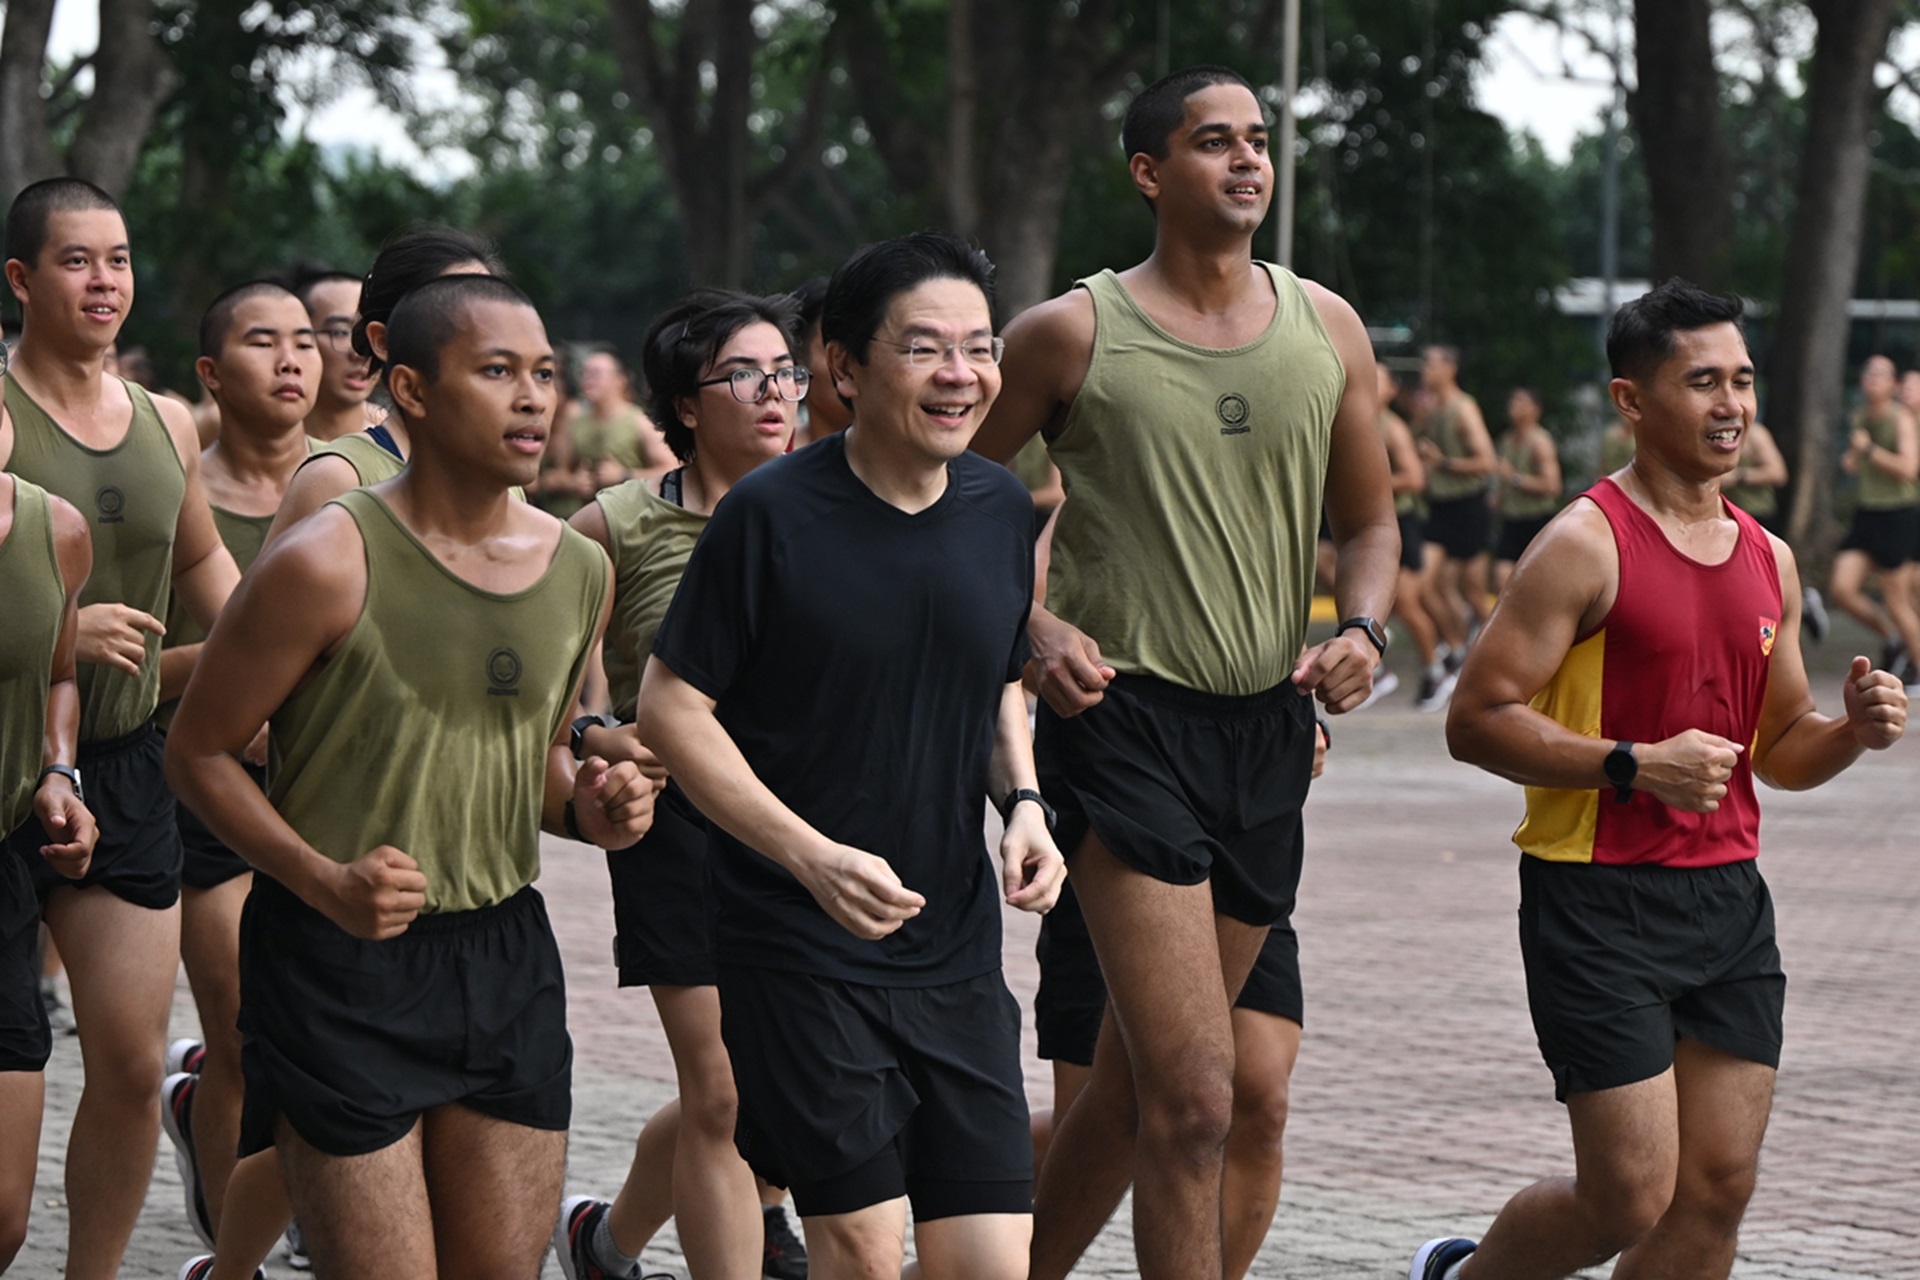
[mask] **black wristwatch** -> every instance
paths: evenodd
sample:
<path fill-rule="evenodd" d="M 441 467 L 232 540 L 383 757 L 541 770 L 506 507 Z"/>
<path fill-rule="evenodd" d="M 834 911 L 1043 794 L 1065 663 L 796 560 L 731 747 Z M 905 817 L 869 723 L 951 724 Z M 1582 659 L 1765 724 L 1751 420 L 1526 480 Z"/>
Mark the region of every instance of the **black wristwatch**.
<path fill-rule="evenodd" d="M 612 715 L 588 714 L 580 717 L 572 722 L 569 741 L 570 752 L 576 760 L 583 760 L 584 733 L 587 728 L 595 726 L 604 727 L 616 727 L 620 721 Z"/>
<path fill-rule="evenodd" d="M 1603 768 L 1606 778 L 1616 789 L 1616 801 L 1625 804 L 1631 799 L 1632 791 L 1631 785 L 1637 776 L 1637 761 L 1633 753 L 1634 742 L 1618 741 L 1603 761 Z"/>
<path fill-rule="evenodd" d="M 1368 616 L 1357 616 L 1341 622 L 1336 630 L 1336 638 L 1349 629 L 1361 629 L 1380 654 L 1383 656 L 1388 646 L 1388 637 L 1384 629 L 1376 619 Z"/>
<path fill-rule="evenodd" d="M 1001 814 L 1003 822 L 1008 822 L 1015 806 L 1022 802 L 1031 801 L 1041 808 L 1047 829 L 1051 832 L 1055 827 L 1057 815 L 1054 809 L 1037 790 L 1029 788 L 1020 788 L 1014 790 L 1007 795 L 1001 806 Z"/>
<path fill-rule="evenodd" d="M 36 789 L 50 775 L 58 775 L 66 777 L 71 783 L 75 798 L 84 802 L 84 794 L 80 773 L 77 767 L 63 764 L 53 764 L 43 767 L 36 780 Z"/>

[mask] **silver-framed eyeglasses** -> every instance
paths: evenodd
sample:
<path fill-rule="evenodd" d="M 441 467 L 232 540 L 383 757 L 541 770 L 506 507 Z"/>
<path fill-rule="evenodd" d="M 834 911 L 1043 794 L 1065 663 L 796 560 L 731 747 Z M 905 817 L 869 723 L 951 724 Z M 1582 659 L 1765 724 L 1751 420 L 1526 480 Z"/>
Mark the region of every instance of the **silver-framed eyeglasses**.
<path fill-rule="evenodd" d="M 727 384 L 733 397 L 741 403 L 756 404 L 763 401 L 770 383 L 774 385 L 781 399 L 791 402 L 803 400 L 813 377 L 808 369 L 790 365 L 782 367 L 770 373 L 754 367 L 741 367 L 724 376 L 710 379 L 697 383 L 699 387 Z"/>
<path fill-rule="evenodd" d="M 971 337 L 956 343 L 941 342 L 924 338 L 902 343 L 876 337 L 871 340 L 903 352 L 909 366 L 920 369 L 943 366 L 951 362 L 957 352 L 966 364 L 978 368 L 1000 365 L 1005 349 L 1004 338 Z"/>

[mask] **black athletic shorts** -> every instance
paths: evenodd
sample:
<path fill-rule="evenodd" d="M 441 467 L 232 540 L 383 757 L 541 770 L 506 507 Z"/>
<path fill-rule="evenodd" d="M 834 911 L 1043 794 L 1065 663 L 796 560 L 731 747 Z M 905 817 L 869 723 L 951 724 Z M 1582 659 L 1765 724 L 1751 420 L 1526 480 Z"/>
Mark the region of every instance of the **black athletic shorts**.
<path fill-rule="evenodd" d="M 163 736 L 150 720 L 124 737 L 79 746 L 76 764 L 82 776 L 86 805 L 98 821 L 98 838 L 87 874 L 76 880 L 65 877 L 49 865 L 37 850 L 46 840 L 35 822 L 19 830 L 14 851 L 23 859 L 41 902 L 57 886 L 87 887 L 101 886 L 134 905 L 156 910 L 168 908 L 178 900 L 183 858 L 174 800 L 163 773 Z"/>
<path fill-rule="evenodd" d="M 1163 882 L 1183 885 L 1210 882 L 1216 911 L 1255 926 L 1278 923 L 1291 911 L 1300 872 L 1301 814 L 1311 776 L 1315 725 L 1312 700 L 1287 681 L 1258 694 L 1239 697 L 1198 692 L 1151 676 L 1119 675 L 1108 685 L 1102 701 L 1077 716 L 1062 719 L 1042 700 L 1037 711 L 1035 751 L 1041 789 L 1060 812 L 1056 840 L 1071 863 L 1089 830 L 1123 864 Z"/>
<path fill-rule="evenodd" d="M 182 885 L 201 890 L 215 888 L 251 871 L 252 867 L 243 857 L 230 849 L 183 803 L 176 802 L 177 822 L 183 849 Z M 266 773 L 265 768 L 243 761 L 243 767 L 253 782 L 264 790 Z"/>
<path fill-rule="evenodd" d="M 1552 515 L 1517 519 L 1503 519 L 1493 559 L 1503 562 L 1517 562 L 1532 541 L 1551 520 Z"/>
<path fill-rule="evenodd" d="M 1424 521 L 1417 512 L 1408 512 L 1397 516 L 1401 543 L 1400 564 L 1402 569 L 1417 573 L 1423 569 L 1423 547 L 1425 542 Z"/>
<path fill-rule="evenodd" d="M 40 994 L 38 956 L 39 901 L 23 858 L 10 850 L 0 851 L 0 1072 L 37 1072 L 43 1070 L 51 1052 L 51 1026 Z M 20 831 L 33 834 L 39 843 L 46 843 L 37 819 L 30 815 Z M 32 857 L 43 861 L 36 845 Z"/>
<path fill-rule="evenodd" d="M 1888 509 L 1857 509 L 1846 537 L 1839 549 L 1843 551 L 1854 550 L 1865 552 L 1877 567 L 1884 570 L 1897 569 L 1920 556 L 1920 506 Z"/>
<path fill-rule="evenodd" d="M 1020 1056 L 1020 1011 L 999 970 L 946 986 L 889 988 L 771 969 L 724 965 L 718 970 L 722 1028 L 739 1095 L 736 1145 L 751 1167 L 768 1183 L 789 1188 L 802 1218 L 847 1213 L 906 1195 L 917 1221 L 986 1213 L 1031 1213 L 1032 1147 Z"/>
<path fill-rule="evenodd" d="M 572 1056 L 561 962 L 541 896 L 530 887 L 501 903 L 471 911 L 417 917 L 401 936 L 378 943 L 353 937 L 266 875 L 257 875 L 242 914 L 240 974 L 244 1096 L 240 1150 L 243 1156 L 272 1146 L 281 1116 L 303 1140 L 325 1154 L 344 1157 L 381 1150 L 405 1136 L 424 1112 L 452 1103 L 534 1130 L 564 1131 L 570 1122 Z"/>
<path fill-rule="evenodd" d="M 1042 919 L 1035 951 L 1040 976 L 1035 997 L 1035 1021 L 1040 1059 L 1090 1066 L 1107 1000 L 1106 985 L 1077 899 L 1070 884 L 1064 886 L 1057 904 Z M 1288 918 L 1274 924 L 1234 1006 L 1303 1023 L 1303 989 L 1300 970 L 1298 935 Z"/>
<path fill-rule="evenodd" d="M 1675 1041 L 1683 1036 L 1744 1059 L 1777 1068 L 1782 1044 L 1785 986 L 1770 894 L 1752 859 L 1706 869 L 1559 863 L 1521 856 L 1520 938 L 1532 1016 L 1543 1056 L 1555 1079 L 1556 1098 L 1616 1087 L 1655 1077 L 1673 1065 Z"/>
<path fill-rule="evenodd" d="M 1468 560 L 1488 551 L 1492 540 L 1492 517 L 1485 493 L 1476 493 L 1459 499 L 1443 500 L 1430 498 L 1424 533 L 1426 542 L 1439 544 L 1451 560 Z"/>
<path fill-rule="evenodd" d="M 708 986 L 716 983 L 708 873 L 708 824 L 676 784 L 670 780 L 656 802 L 652 827 L 634 847 L 605 853 L 612 887 L 616 932 L 614 950 L 619 986 Z"/>

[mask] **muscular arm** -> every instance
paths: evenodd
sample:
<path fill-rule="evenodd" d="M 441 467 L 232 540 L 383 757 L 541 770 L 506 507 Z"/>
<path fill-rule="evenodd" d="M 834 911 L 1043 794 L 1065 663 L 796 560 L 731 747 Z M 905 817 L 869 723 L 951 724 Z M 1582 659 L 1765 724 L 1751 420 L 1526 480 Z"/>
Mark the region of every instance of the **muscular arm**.
<path fill-rule="evenodd" d="M 969 447 L 996 462 L 1007 464 L 1036 433 L 1056 434 L 1085 380 L 1093 349 L 1094 317 L 1091 296 L 1077 288 L 1022 313 L 1006 326 L 1001 391 Z"/>
<path fill-rule="evenodd" d="M 1435 468 L 1456 474 L 1479 475 L 1491 475 L 1499 470 L 1499 459 L 1478 405 L 1470 399 L 1463 399 L 1454 428 L 1467 450 L 1466 456 L 1456 458 L 1436 454 Z"/>
<path fill-rule="evenodd" d="M 1391 488 L 1393 495 L 1423 492 L 1426 486 L 1426 470 L 1420 459 L 1411 430 L 1398 415 L 1390 415 L 1388 419 L 1387 453 L 1391 477 Z"/>
<path fill-rule="evenodd" d="M 361 477 L 349 461 L 336 454 L 319 454 L 309 459 L 298 468 L 289 484 L 264 542 L 264 547 L 271 547 L 290 528 L 334 499 L 361 485 Z"/>
<path fill-rule="evenodd" d="M 221 540 L 205 492 L 200 469 L 201 442 L 192 412 L 183 402 L 167 397 L 155 397 L 154 402 L 186 469 L 186 490 L 177 520 L 171 589 L 203 631 L 209 631 L 240 578 L 237 565 Z M 162 651 L 160 658 L 160 699 L 164 702 L 180 695 L 192 673 L 202 647 L 196 643 Z"/>
<path fill-rule="evenodd" d="M 604 849 L 624 849 L 636 843 L 651 826 L 656 787 L 631 757 L 611 762 L 596 753 L 577 763 L 570 750 L 570 726 L 563 723 L 547 753 L 542 812 L 542 827 L 551 833 L 571 836 L 566 819 L 566 809 L 573 805 L 578 835 Z M 590 648 L 598 646 L 603 638 L 613 598 L 613 581 L 610 573 Z M 569 692 L 568 706 L 578 705 L 579 685 Z"/>
<path fill-rule="evenodd" d="M 49 494 L 56 557 L 65 593 L 62 621 L 50 670 L 41 759 L 42 766 L 76 763 L 79 737 L 79 700 L 77 685 L 78 598 L 92 570 L 92 550 L 89 529 L 80 513 L 64 500 Z M 41 778 L 34 797 L 34 810 L 49 841 L 40 851 L 61 874 L 77 877 L 84 874 L 98 833 L 93 817 L 75 794 L 72 782 L 63 775 L 51 774 Z"/>

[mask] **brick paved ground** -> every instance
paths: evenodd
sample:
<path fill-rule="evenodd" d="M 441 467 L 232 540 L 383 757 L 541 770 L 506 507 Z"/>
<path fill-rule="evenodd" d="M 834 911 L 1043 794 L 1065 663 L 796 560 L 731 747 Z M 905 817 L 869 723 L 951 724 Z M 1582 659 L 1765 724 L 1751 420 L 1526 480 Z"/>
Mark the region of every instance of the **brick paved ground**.
<path fill-rule="evenodd" d="M 1516 789 L 1446 760 L 1437 719 L 1413 714 L 1404 693 L 1342 723 L 1332 765 L 1310 804 L 1310 854 L 1299 919 L 1308 994 L 1308 1034 L 1296 1081 L 1286 1195 L 1255 1274 L 1301 1280 L 1402 1275 L 1409 1250 L 1432 1234 L 1479 1231 L 1504 1198 L 1529 1178 L 1569 1168 L 1568 1140 L 1525 1015 L 1514 921 L 1516 855 L 1506 840 L 1520 806 Z M 1789 975 L 1788 1040 L 1760 1192 L 1749 1215 L 1736 1277 L 1804 1280 L 1920 1278 L 1920 1098 L 1912 1072 L 1920 1056 L 1920 888 L 1913 857 L 1920 820 L 1920 734 L 1817 793 L 1765 796 L 1765 867 L 1775 891 Z M 554 841 L 544 882 L 569 965 L 579 1066 L 571 1187 L 610 1192 L 623 1174 L 639 1122 L 672 1093 L 670 1062 L 645 994 L 613 990 L 604 873 L 597 855 Z M 49 1072 L 50 1109 L 31 1237 L 14 1274 L 53 1277 L 65 1233 L 59 1165 L 80 1070 L 75 1042 L 64 1039 Z M 169 1152 L 163 1152 L 125 1275 L 171 1277 L 192 1248 Z M 1123 1214 L 1090 1254 L 1083 1275 L 1128 1275 L 1132 1266 Z M 1032 994 L 1031 921 L 1012 919 L 1008 931 L 1009 978 L 1024 999 Z M 1817 684 L 1823 706 L 1838 706 L 1832 657 Z M 174 1023 L 190 1031 L 192 1009 L 182 983 Z M 1036 1062 L 1029 1076 L 1036 1101 L 1045 1102 L 1045 1076 Z M 669 1237 L 649 1260 L 677 1265 Z"/>

